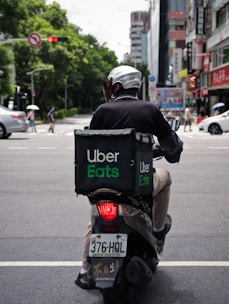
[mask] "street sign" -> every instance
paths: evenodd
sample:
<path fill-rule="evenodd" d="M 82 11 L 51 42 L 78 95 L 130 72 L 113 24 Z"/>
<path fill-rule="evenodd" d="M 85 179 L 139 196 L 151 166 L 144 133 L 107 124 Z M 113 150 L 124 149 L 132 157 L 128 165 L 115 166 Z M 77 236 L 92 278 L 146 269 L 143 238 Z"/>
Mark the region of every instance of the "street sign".
<path fill-rule="evenodd" d="M 150 75 L 149 78 L 149 82 L 155 83 L 154 82 L 156 81 L 156 77 L 154 75 Z"/>
<path fill-rule="evenodd" d="M 31 46 L 36 47 L 38 47 L 41 43 L 41 38 L 39 34 L 35 32 L 33 32 L 29 34 L 28 38 L 28 42 L 29 42 Z"/>
<path fill-rule="evenodd" d="M 152 75 L 149 75 L 148 80 L 148 92 L 149 98 L 151 102 L 156 103 L 156 94 L 155 96 L 156 90 L 156 76 Z"/>

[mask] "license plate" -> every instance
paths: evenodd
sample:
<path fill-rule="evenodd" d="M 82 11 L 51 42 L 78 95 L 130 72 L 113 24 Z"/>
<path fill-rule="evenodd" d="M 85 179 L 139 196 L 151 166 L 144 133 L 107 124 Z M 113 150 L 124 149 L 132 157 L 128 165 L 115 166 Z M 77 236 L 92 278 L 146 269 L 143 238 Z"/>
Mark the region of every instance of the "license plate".
<path fill-rule="evenodd" d="M 90 238 L 89 255 L 91 257 L 125 257 L 126 255 L 127 243 L 127 234 L 92 234 Z"/>

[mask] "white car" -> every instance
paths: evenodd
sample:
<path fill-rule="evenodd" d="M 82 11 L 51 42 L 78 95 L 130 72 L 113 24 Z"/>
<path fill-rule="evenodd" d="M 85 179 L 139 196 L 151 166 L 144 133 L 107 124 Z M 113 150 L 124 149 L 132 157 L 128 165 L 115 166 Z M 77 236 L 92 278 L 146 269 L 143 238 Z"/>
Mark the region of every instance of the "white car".
<path fill-rule="evenodd" d="M 229 132 L 229 110 L 219 115 L 214 116 L 207 118 L 203 120 L 199 123 L 199 130 L 201 131 L 208 132 L 211 134 L 221 134 L 224 132 Z"/>
<path fill-rule="evenodd" d="M 7 139 L 12 133 L 17 132 L 26 132 L 28 128 L 28 123 L 26 120 L 26 116 L 25 112 L 21 111 L 14 111 L 0 105 L 0 139 Z"/>

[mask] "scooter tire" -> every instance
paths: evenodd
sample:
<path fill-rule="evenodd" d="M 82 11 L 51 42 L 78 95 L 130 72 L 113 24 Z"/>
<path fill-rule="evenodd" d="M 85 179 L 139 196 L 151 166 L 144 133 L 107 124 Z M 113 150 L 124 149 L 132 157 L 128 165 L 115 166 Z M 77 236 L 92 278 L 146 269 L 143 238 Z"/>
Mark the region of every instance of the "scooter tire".
<path fill-rule="evenodd" d="M 156 258 L 152 258 L 147 260 L 147 264 L 148 264 L 152 272 L 152 273 L 156 272 L 158 264 L 158 260 Z"/>
<path fill-rule="evenodd" d="M 101 292 L 103 296 L 103 300 L 104 304 L 128 304 L 128 290 L 125 291 L 120 288 L 116 287 L 112 287 L 114 288 L 109 288 L 101 290 Z"/>

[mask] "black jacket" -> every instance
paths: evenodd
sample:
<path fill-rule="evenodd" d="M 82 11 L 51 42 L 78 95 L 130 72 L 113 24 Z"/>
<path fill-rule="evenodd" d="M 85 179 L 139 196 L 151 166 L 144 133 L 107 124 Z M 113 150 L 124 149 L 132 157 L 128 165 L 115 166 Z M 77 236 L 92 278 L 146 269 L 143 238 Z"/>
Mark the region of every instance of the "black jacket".
<path fill-rule="evenodd" d="M 183 148 L 182 149 L 183 144 L 164 118 L 160 110 L 156 106 L 149 102 L 127 97 L 129 98 L 121 99 L 100 105 L 95 112 L 90 123 L 90 129 L 113 129 L 134 128 L 138 132 L 154 134 L 157 137 L 166 158 L 168 162 L 178 162 Z"/>

